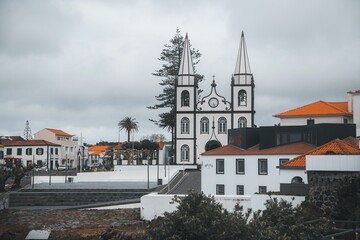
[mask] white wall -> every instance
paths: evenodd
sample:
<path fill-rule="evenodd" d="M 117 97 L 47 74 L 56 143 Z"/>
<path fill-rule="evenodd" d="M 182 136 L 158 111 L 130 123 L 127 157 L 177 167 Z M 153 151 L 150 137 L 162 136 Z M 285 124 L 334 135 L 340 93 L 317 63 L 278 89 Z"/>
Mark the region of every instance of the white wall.
<path fill-rule="evenodd" d="M 344 123 L 344 117 L 342 116 L 328 116 L 324 117 L 303 117 L 285 118 L 281 118 L 280 121 L 280 125 L 282 126 L 303 125 L 307 125 L 307 120 L 310 119 L 314 119 L 314 123 L 316 124 L 325 123 L 340 123 L 340 124 Z M 349 118 L 349 123 L 351 123 L 351 121 Z"/>
<path fill-rule="evenodd" d="M 163 216 L 165 212 L 172 212 L 177 209 L 178 203 L 173 201 L 174 195 L 170 195 L 151 193 L 142 197 L 140 206 L 141 214 L 141 218 L 145 220 L 151 220 L 159 216 Z M 257 194 L 251 196 L 247 195 L 241 196 L 231 195 L 213 196 L 217 202 L 221 203 L 223 207 L 229 211 L 233 211 L 235 206 L 237 203 L 243 207 L 244 214 L 249 207 L 254 211 L 261 210 L 265 209 L 265 201 L 271 198 L 265 194 Z M 293 202 L 293 207 L 299 204 L 306 199 L 305 197 L 293 196 L 274 195 L 272 198 L 283 199 L 287 201 Z M 184 197 L 186 195 L 177 195 L 180 197 Z M 291 199 L 294 198 L 294 200 Z M 156 204 L 153 203 L 156 202 Z"/>
<path fill-rule="evenodd" d="M 306 167 L 307 171 L 351 171 L 349 172 L 356 171 L 360 171 L 360 155 L 307 155 L 306 158 Z"/>
<path fill-rule="evenodd" d="M 291 183 L 291 181 L 294 177 L 298 176 L 302 178 L 305 185 L 306 184 L 308 183 L 307 174 L 305 169 L 280 169 L 280 183 Z"/>
<path fill-rule="evenodd" d="M 236 195 L 236 185 L 244 185 L 244 195 L 251 195 L 258 192 L 259 186 L 266 186 L 268 191 L 280 191 L 280 173 L 278 168 L 279 164 L 279 159 L 284 158 L 291 159 L 299 155 L 232 155 L 228 156 L 201 156 L 202 160 L 201 189 L 207 196 L 208 194 L 215 195 L 216 193 L 216 184 L 225 184 L 225 195 Z M 258 159 L 268 159 L 268 175 L 258 175 Z M 236 159 L 245 159 L 245 174 L 241 175 L 236 173 Z M 224 159 L 225 174 L 216 174 L 216 159 Z"/>
<path fill-rule="evenodd" d="M 360 137 L 360 92 L 357 92 L 352 94 L 352 101 L 353 119 L 353 123 L 357 124 L 356 125 L 356 136 L 359 137 Z"/>
<path fill-rule="evenodd" d="M 147 182 L 147 166 L 137 166 L 115 166 L 115 171 L 95 172 L 87 172 L 77 173 L 77 176 L 67 176 L 72 177 L 74 182 Z M 194 169 L 197 167 L 195 166 L 166 165 L 166 177 L 165 174 L 165 169 L 163 165 L 159 167 L 159 177 L 163 182 L 165 184 L 170 180 L 177 174 L 179 170 L 188 169 Z M 150 164 L 149 169 L 149 178 L 150 182 L 157 182 L 157 165 L 151 166 Z M 35 183 L 45 183 L 49 182 L 49 176 L 36 176 Z M 52 176 L 55 182 L 65 183 L 65 176 Z M 56 180 L 59 178 L 61 180 Z"/>

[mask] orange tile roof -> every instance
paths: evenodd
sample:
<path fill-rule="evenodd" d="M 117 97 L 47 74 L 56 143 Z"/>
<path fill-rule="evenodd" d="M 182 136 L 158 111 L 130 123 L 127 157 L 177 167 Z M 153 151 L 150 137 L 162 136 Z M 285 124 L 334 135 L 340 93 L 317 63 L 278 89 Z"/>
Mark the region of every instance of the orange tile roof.
<path fill-rule="evenodd" d="M 314 146 L 307 143 L 301 142 L 300 143 L 296 143 L 279 146 L 265 149 L 259 149 L 259 145 L 255 145 L 254 147 L 250 148 L 247 150 L 242 149 L 232 145 L 227 145 L 223 147 L 218 148 L 202 153 L 201 155 L 205 156 L 218 155 L 272 155 L 295 154 L 302 154 L 311 150 L 315 148 Z"/>
<path fill-rule="evenodd" d="M 95 145 L 97 146 L 92 146 L 88 148 L 89 153 L 91 151 L 99 151 L 103 152 L 107 150 L 109 147 L 110 146 L 105 146 Z"/>
<path fill-rule="evenodd" d="M 360 155 L 360 149 L 354 147 L 347 143 L 346 141 L 338 139 L 329 142 L 312 150 L 312 151 L 308 152 L 289 161 L 284 163 L 281 167 L 301 167 L 305 168 L 306 166 L 306 156 L 309 155 L 325 155 L 331 153 L 331 154 L 346 155 Z"/>
<path fill-rule="evenodd" d="M 69 134 L 61 130 L 56 129 L 46 128 L 48 130 L 52 132 L 57 135 L 63 136 L 67 136 L 71 137 L 75 135 L 73 135 Z"/>
<path fill-rule="evenodd" d="M 328 115 L 352 115 L 352 113 L 348 111 L 348 103 L 346 102 L 329 102 L 320 101 L 296 108 L 279 114 L 273 115 L 280 118 L 284 117 L 288 117 L 307 116 Z"/>

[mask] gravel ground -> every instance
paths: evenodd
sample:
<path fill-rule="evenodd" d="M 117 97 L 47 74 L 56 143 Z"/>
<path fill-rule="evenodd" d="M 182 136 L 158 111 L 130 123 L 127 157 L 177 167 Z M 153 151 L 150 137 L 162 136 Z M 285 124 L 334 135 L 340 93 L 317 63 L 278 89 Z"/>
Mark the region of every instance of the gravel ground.
<path fill-rule="evenodd" d="M 0 211 L 0 239 L 24 239 L 30 230 L 51 230 L 50 239 L 65 239 L 68 237 L 77 237 L 80 239 L 93 236 L 99 236 L 111 227 L 114 231 L 132 233 L 141 232 L 144 230 L 145 226 L 144 222 L 140 220 L 140 209 L 124 209 L 102 210 L 19 210 L 7 209 Z"/>

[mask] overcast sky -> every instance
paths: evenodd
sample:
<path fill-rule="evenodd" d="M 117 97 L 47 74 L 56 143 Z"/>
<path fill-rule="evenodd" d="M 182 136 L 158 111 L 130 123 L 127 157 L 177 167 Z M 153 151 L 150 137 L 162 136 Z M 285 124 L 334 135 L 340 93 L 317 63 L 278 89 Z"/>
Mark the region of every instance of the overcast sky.
<path fill-rule="evenodd" d="M 76 1 L 32 1 L 0 0 L 0 135 L 22 135 L 28 119 L 33 133 L 45 128 L 61 129 L 71 134 L 82 135 L 85 142 L 94 143 L 101 141 L 118 141 L 117 123 L 126 116 L 135 118 L 139 124 L 139 132 L 135 134 L 135 139 L 155 133 L 163 133 L 170 139 L 169 134 L 152 123 L 147 119 L 156 118 L 159 112 L 145 108 L 156 103 L 155 96 L 161 92 L 160 79 L 150 74 L 162 66 L 158 58 L 163 47 L 175 34 L 178 27 L 183 35 L 188 33 L 191 45 L 203 54 L 196 70 L 205 76 L 205 81 L 199 86 L 204 90 L 203 95 L 209 94 L 212 75 L 216 75 L 217 92 L 230 100 L 230 79 L 233 74 L 242 30 L 245 35 L 251 68 L 255 81 L 255 124 L 259 126 L 278 124 L 275 114 L 319 100 L 330 101 L 347 101 L 347 91 L 360 89 L 360 0 L 284 1 L 191 1 L 144 0 L 112 1 Z M 125 132 L 121 132 L 121 142 L 126 140 Z"/>

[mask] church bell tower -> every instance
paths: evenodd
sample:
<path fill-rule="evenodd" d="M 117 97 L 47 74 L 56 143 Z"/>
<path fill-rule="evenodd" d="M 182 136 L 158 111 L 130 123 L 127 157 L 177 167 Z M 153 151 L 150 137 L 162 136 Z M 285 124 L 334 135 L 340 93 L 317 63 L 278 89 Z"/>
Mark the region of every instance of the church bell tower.
<path fill-rule="evenodd" d="M 231 128 L 254 127 L 254 117 L 255 113 L 254 106 L 254 89 L 255 87 L 253 75 L 251 72 L 248 56 L 245 40 L 244 33 L 242 32 L 240 44 L 234 73 L 231 80 L 231 90 L 232 116 L 232 124 Z"/>
<path fill-rule="evenodd" d="M 197 84 L 195 78 L 194 69 L 188 36 L 186 33 L 178 76 L 175 83 L 176 95 L 176 116 L 175 147 L 175 158 L 177 163 L 192 164 L 196 164 L 196 103 L 198 98 L 197 93 Z"/>

